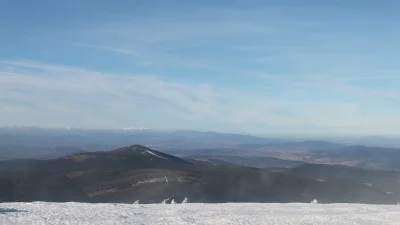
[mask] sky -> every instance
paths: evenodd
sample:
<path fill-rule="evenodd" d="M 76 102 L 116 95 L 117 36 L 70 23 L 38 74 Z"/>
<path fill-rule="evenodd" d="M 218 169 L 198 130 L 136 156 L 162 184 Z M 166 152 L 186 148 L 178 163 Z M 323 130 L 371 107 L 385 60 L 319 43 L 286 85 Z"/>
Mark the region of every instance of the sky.
<path fill-rule="evenodd" d="M 294 135 L 373 135 L 400 136 L 400 13 L 400 0 L 341 0 L 331 1 L 309 0 L 229 0 L 224 1 L 204 0 L 137 1 L 131 0 L 99 1 L 79 0 L 60 1 L 48 0 L 0 0 L 0 126 L 25 126 L 95 128 L 111 128 L 184 129 L 242 133 Z"/>

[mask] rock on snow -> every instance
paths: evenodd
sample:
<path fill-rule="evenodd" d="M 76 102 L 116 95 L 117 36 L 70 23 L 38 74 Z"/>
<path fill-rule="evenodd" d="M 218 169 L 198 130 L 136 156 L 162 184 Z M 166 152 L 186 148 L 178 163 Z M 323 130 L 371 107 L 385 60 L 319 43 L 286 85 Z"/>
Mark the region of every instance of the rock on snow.
<path fill-rule="evenodd" d="M 0 203 L 0 224 L 8 225 L 21 224 L 92 224 L 208 224 L 284 224 L 288 225 L 311 224 L 322 224 L 326 225 L 337 224 L 347 225 L 352 224 L 366 225 L 379 224 L 390 225 L 399 224 L 400 218 L 400 206 L 349 204 L 302 204 L 298 203 L 282 204 L 231 203 L 227 204 L 154 204 L 147 205 L 127 204 L 100 204 L 78 203 L 57 203 L 35 202 L 33 203 Z"/>

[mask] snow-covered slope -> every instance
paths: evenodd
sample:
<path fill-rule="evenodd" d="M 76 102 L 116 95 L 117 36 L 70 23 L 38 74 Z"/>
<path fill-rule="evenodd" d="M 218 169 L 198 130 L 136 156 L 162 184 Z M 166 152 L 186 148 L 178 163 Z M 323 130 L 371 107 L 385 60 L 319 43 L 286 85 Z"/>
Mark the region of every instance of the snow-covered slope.
<path fill-rule="evenodd" d="M 237 203 L 227 204 L 178 204 L 172 205 L 168 204 L 140 205 L 116 204 L 63 203 L 33 202 L 35 203 L 0 203 L 0 224 L 8 225 L 21 224 L 91 224 L 206 224 L 271 224 L 301 225 L 322 224 L 326 225 L 337 224 L 347 225 L 351 224 L 370 225 L 374 224 L 393 225 L 400 223 L 400 206 L 343 204 L 324 205 L 320 204 L 255 204 L 251 203 L 241 204 Z"/>

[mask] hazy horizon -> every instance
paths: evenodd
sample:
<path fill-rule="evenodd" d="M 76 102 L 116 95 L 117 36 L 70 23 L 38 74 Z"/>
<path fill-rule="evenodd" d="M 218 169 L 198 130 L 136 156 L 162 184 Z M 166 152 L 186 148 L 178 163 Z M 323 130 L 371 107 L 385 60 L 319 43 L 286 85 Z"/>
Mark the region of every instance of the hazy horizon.
<path fill-rule="evenodd" d="M 138 132 L 142 131 L 153 132 L 196 132 L 209 133 L 222 134 L 243 135 L 247 135 L 256 137 L 288 140 L 321 141 L 328 141 L 339 142 L 347 140 L 354 140 L 362 138 L 365 138 L 365 140 L 372 139 L 370 140 L 376 139 L 376 141 L 384 141 L 390 139 L 396 141 L 398 140 L 400 146 L 400 136 L 392 135 L 394 136 L 386 135 L 360 135 L 338 134 L 325 134 L 317 135 L 319 134 L 296 133 L 256 133 L 246 132 L 226 131 L 226 132 L 211 130 L 185 129 L 152 129 L 143 127 L 137 128 L 130 127 L 118 128 L 90 128 L 68 127 L 53 127 L 31 126 L 0 126 L 0 130 L 3 129 L 19 129 L 36 130 L 34 129 L 43 130 L 73 131 L 99 131 L 110 132 L 114 131 L 123 132 Z"/>

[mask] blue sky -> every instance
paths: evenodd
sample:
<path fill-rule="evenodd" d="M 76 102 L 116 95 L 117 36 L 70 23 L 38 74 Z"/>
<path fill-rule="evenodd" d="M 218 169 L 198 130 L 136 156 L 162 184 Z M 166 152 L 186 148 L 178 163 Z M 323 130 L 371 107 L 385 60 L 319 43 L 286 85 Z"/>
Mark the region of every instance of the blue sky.
<path fill-rule="evenodd" d="M 25 126 L 103 128 L 143 127 L 153 129 L 191 129 L 264 134 L 307 135 L 400 135 L 400 44 L 400 29 L 399 1 L 344 0 L 330 1 L 305 0 L 247 1 L 130 1 L 126 0 L 108 1 L 0 0 L 0 126 Z"/>

